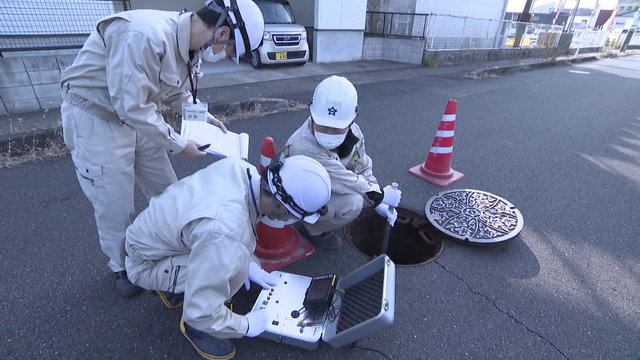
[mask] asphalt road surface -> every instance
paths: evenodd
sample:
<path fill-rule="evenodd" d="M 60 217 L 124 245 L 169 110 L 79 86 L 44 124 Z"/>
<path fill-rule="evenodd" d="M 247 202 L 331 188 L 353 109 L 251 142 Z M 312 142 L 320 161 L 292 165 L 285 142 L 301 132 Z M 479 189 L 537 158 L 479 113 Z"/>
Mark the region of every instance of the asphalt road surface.
<path fill-rule="evenodd" d="M 235 339 L 238 359 L 481 359 L 640 359 L 640 218 L 637 211 L 640 203 L 640 55 L 481 80 L 469 80 L 451 74 L 357 82 L 360 98 L 360 114 L 357 120 L 366 135 L 367 151 L 374 161 L 374 172 L 383 186 L 396 180 L 403 191 L 402 206 L 423 213 L 426 202 L 441 189 L 410 175 L 407 169 L 425 160 L 448 99 L 458 99 L 453 168 L 466 174 L 464 179 L 446 188 L 480 189 L 503 197 L 519 208 L 525 219 L 524 231 L 513 240 L 495 247 L 471 247 L 448 241 L 440 257 L 427 264 L 397 268 L 395 326 L 338 350 L 324 343 L 314 352 L 259 339 Z M 50 358 L 71 359 L 196 359 L 200 357 L 179 331 L 180 310 L 165 309 L 157 297 L 148 292 L 129 301 L 116 296 L 105 256 L 100 252 L 91 206 L 81 192 L 69 157 L 58 160 L 0 170 L 1 288 L 0 357 L 10 359 Z M 272 135 L 279 148 L 308 115 L 306 110 L 238 121 L 229 127 L 236 132 L 245 131 L 251 135 L 250 162 L 259 164 L 261 138 Z M 295 263 L 283 270 L 306 275 L 321 275 L 334 272 L 342 277 L 369 261 L 346 242 L 340 251 L 322 251 Z M 179 177 L 184 177 L 214 161 L 213 156 L 188 162 L 176 157 L 172 159 Z M 238 293 L 239 301 L 250 305 L 255 289 Z M 290 96 L 308 98 L 311 94 L 292 90 Z M 139 210 L 147 203 L 138 192 L 136 199 Z"/>

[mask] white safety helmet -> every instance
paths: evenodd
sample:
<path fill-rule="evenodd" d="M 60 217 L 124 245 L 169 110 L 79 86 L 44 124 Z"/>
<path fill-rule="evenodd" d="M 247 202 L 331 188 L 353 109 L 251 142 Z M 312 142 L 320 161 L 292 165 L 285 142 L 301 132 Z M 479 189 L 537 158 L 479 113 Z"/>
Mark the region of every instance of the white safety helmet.
<path fill-rule="evenodd" d="M 266 189 L 279 201 L 284 205 L 289 212 L 298 218 L 310 224 L 315 223 L 321 215 L 326 214 L 327 210 L 326 206 L 331 196 L 331 183 L 329 175 L 324 167 L 317 161 L 309 157 L 300 155 L 285 157 L 281 154 L 272 159 L 271 164 L 265 169 L 262 179 L 262 186 Z"/>
<path fill-rule="evenodd" d="M 334 75 L 323 80 L 316 88 L 310 104 L 310 110 L 313 121 L 319 125 L 339 129 L 345 129 L 353 122 L 358 113 L 358 97 L 357 92 L 353 84 L 344 77 Z"/>
<path fill-rule="evenodd" d="M 226 19 L 234 32 L 234 40 L 221 41 L 220 43 L 232 43 L 235 47 L 235 54 L 233 58 L 237 65 L 240 57 L 248 50 L 250 52 L 258 47 L 263 39 L 264 29 L 264 19 L 261 11 L 255 2 L 251 0 L 223 0 L 224 7 L 217 4 L 215 0 L 207 0 L 204 5 L 210 9 L 221 14 L 220 18 L 214 29 L 214 35 Z M 206 48 L 212 44 L 207 44 Z"/>

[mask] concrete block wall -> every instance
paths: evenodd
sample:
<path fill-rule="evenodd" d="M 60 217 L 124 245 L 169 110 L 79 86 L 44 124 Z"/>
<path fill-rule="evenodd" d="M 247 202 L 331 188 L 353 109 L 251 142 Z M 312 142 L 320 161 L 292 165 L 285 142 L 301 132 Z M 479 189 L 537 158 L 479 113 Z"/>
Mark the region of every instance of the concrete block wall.
<path fill-rule="evenodd" d="M 425 41 L 418 39 L 408 39 L 388 37 L 372 36 L 364 36 L 362 60 L 386 60 L 412 64 L 420 64 L 422 63 L 425 46 Z"/>
<path fill-rule="evenodd" d="M 25 113 L 59 107 L 62 101 L 59 84 L 61 72 L 72 63 L 76 56 L 75 54 L 64 54 L 62 55 L 44 55 L 20 56 L 0 58 L 0 115 Z"/>

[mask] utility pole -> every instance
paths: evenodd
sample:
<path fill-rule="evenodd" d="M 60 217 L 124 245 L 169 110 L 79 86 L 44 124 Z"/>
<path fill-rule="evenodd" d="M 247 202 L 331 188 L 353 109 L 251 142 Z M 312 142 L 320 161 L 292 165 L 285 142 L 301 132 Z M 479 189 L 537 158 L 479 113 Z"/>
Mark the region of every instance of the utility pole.
<path fill-rule="evenodd" d="M 534 0 L 527 0 L 524 7 L 523 11 L 518 18 L 518 23 L 517 28 L 516 35 L 513 48 L 520 47 L 520 43 L 523 35 L 526 29 L 526 25 L 525 22 L 528 22 L 531 10 Z"/>
<path fill-rule="evenodd" d="M 567 32 L 571 30 L 571 28 L 573 25 L 575 17 L 577 14 L 581 0 L 578 0 L 576 6 L 573 10 L 572 14 L 569 21 L 567 23 L 567 27 L 565 28 L 565 32 Z"/>

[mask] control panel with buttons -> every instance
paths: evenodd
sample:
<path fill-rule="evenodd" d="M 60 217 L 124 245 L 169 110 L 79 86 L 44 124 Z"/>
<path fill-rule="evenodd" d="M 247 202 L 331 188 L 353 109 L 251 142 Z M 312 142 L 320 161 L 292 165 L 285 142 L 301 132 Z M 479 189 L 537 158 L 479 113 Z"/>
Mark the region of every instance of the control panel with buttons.
<path fill-rule="evenodd" d="M 278 271 L 274 271 L 270 273 L 278 278 L 278 284 L 269 289 L 263 289 L 255 303 L 252 311 L 261 310 L 265 309 L 268 313 L 269 324 L 265 332 L 281 336 L 312 342 L 319 341 L 322 335 L 325 313 L 312 317 L 304 308 L 302 304 L 304 300 L 306 291 L 311 282 L 312 278 Z"/>

